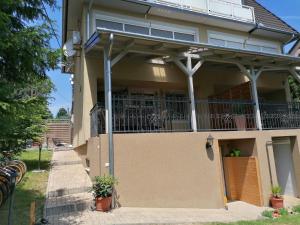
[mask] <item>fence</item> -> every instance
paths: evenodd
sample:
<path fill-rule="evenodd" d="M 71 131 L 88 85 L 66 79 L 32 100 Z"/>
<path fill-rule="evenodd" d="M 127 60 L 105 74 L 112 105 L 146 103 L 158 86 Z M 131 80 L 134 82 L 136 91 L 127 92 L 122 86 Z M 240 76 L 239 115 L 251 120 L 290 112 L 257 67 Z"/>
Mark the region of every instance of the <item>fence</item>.
<path fill-rule="evenodd" d="M 260 103 L 260 109 L 263 129 L 287 129 L 300 128 L 300 103 L 298 102 L 295 102 L 291 103 Z"/>
<path fill-rule="evenodd" d="M 196 100 L 197 119 L 198 131 L 215 130 L 251 130 L 256 129 L 256 123 L 254 111 L 255 106 L 253 102 L 245 101 L 231 100 L 233 101 L 225 100 Z"/>
<path fill-rule="evenodd" d="M 172 98 L 140 97 L 131 98 L 125 97 L 115 97 L 112 101 L 113 119 L 113 131 L 117 133 L 125 133 L 139 132 L 143 133 L 152 132 L 168 132 L 189 131 L 191 130 L 190 119 L 190 104 L 189 100 Z M 91 119 L 91 136 L 95 136 L 98 134 L 104 133 L 105 129 L 105 111 L 103 103 L 99 103 L 94 106 L 90 113 Z"/>

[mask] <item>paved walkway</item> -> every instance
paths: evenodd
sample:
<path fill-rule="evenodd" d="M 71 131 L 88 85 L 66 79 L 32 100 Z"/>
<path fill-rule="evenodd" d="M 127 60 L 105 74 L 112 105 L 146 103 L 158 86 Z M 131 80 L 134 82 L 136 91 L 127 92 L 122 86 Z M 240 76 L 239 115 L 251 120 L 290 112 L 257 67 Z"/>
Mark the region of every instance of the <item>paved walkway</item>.
<path fill-rule="evenodd" d="M 91 186 L 91 182 L 82 165 L 79 158 L 73 150 L 65 151 L 54 151 L 53 158 L 53 166 L 50 172 L 48 184 L 46 205 L 45 210 L 46 217 L 52 225 L 107 225 L 118 224 L 122 225 L 129 224 L 196 224 L 215 221 L 225 222 L 243 220 L 254 220 L 259 218 L 264 208 L 258 207 L 241 202 L 235 202 L 229 204 L 228 210 L 222 209 L 159 209 L 129 208 L 123 207 L 112 211 L 108 213 L 97 212 L 92 210 L 93 200 L 91 194 L 87 191 Z"/>

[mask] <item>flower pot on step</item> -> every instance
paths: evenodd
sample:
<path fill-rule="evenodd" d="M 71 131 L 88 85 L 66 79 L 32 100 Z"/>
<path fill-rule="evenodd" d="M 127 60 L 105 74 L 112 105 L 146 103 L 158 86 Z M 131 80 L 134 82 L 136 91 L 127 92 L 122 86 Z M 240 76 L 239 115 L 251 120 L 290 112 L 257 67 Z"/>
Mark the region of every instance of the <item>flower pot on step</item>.
<path fill-rule="evenodd" d="M 284 202 L 283 198 L 270 197 L 272 198 L 270 199 L 272 208 L 277 209 L 285 208 L 284 207 L 284 203 L 282 202 Z"/>
<path fill-rule="evenodd" d="M 111 209 L 112 197 L 108 197 L 104 198 L 100 197 L 96 197 L 95 201 L 96 209 L 97 211 L 101 211 L 106 212 L 110 210 Z"/>

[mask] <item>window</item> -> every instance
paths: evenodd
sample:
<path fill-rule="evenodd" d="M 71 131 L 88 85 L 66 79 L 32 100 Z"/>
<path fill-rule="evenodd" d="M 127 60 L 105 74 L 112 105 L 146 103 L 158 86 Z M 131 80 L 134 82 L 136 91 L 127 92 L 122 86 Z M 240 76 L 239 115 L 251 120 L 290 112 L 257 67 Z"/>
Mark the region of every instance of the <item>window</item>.
<path fill-rule="evenodd" d="M 195 35 L 182 33 L 176 32 L 174 32 L 174 39 L 186 41 L 190 41 L 194 42 L 195 40 Z"/>
<path fill-rule="evenodd" d="M 238 49 L 246 49 L 252 51 L 270 53 L 276 54 L 280 53 L 279 48 L 280 44 L 275 42 L 275 41 L 262 40 L 240 35 L 230 34 L 220 32 L 212 31 L 208 31 L 208 43 L 218 46 L 231 48 Z"/>
<path fill-rule="evenodd" d="M 168 38 L 172 38 L 173 40 L 173 33 L 170 31 L 168 31 L 157 29 L 152 28 L 151 31 L 151 35 L 154 36 Z"/>
<path fill-rule="evenodd" d="M 97 20 L 96 23 L 97 27 L 109 29 L 115 30 L 119 30 L 119 31 L 123 30 L 123 24 L 121 23 L 109 21 L 101 20 Z"/>
<path fill-rule="evenodd" d="M 140 34 L 149 35 L 149 28 L 140 26 L 133 25 L 127 24 L 125 24 L 125 31 L 127 32 L 136 33 Z"/>
<path fill-rule="evenodd" d="M 210 38 L 209 41 L 209 43 L 217 46 L 225 47 L 226 45 L 226 44 L 225 40 L 218 39 L 214 38 Z"/>
<path fill-rule="evenodd" d="M 198 40 L 198 29 L 193 27 L 183 26 L 175 24 L 164 23 L 159 21 L 155 21 L 143 19 L 121 15 L 104 12 L 100 12 L 102 13 L 95 14 L 96 28 L 102 28 L 120 31 L 125 32 L 138 34 L 156 37 L 171 39 L 180 41 L 197 42 Z"/>

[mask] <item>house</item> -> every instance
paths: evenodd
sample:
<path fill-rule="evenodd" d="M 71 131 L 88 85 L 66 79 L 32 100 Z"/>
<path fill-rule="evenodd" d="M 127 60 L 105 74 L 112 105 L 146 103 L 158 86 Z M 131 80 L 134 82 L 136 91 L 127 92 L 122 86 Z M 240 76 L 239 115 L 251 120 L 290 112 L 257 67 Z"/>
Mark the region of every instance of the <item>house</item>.
<path fill-rule="evenodd" d="M 300 40 L 298 40 L 291 49 L 290 52 L 290 54 L 296 56 L 300 56 Z"/>
<path fill-rule="evenodd" d="M 110 173 L 118 178 L 119 183 L 116 189 L 116 200 L 119 206 L 136 207 L 223 208 L 227 201 L 241 200 L 256 205 L 268 205 L 272 186 L 279 184 L 283 189 L 283 194 L 298 197 L 300 192 L 300 104 L 291 99 L 287 76 L 292 75 L 300 82 L 300 74 L 297 68 L 300 64 L 300 58 L 285 54 L 282 47 L 300 38 L 300 34 L 294 29 L 254 0 L 72 0 L 63 0 L 63 39 L 66 58 L 64 72 L 72 74 L 73 90 L 72 120 L 73 124 L 73 144 L 91 177 Z"/>

